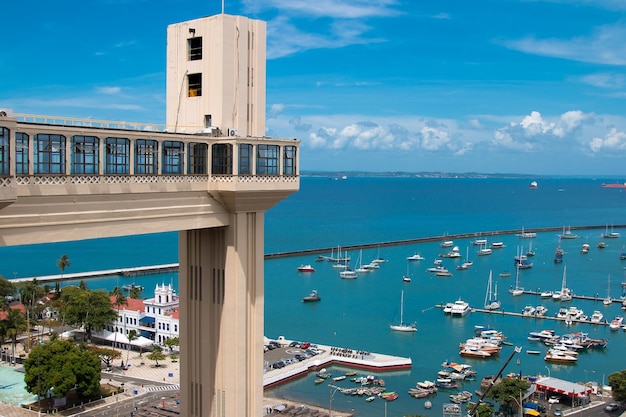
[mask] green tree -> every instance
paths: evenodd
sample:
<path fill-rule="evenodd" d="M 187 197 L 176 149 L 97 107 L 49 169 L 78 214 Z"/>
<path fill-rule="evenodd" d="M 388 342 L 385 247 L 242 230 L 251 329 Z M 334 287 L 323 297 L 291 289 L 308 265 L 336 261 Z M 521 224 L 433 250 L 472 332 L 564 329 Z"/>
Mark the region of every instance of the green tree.
<path fill-rule="evenodd" d="M 56 261 L 57 266 L 61 271 L 61 279 L 63 279 L 63 275 L 66 268 L 68 268 L 71 264 L 69 257 L 65 254 L 64 254 Z"/>
<path fill-rule="evenodd" d="M 5 319 L 0 321 L 0 326 L 3 330 L 1 331 L 12 341 L 12 356 L 15 357 L 15 346 L 17 342 L 18 335 L 22 332 L 26 330 L 27 326 L 26 319 L 25 315 L 17 308 L 9 308 L 6 315 Z"/>
<path fill-rule="evenodd" d="M 78 345 L 66 340 L 58 339 L 35 347 L 24 363 L 26 389 L 30 392 L 37 395 L 45 395 L 51 388 L 57 397 L 64 396 L 75 387 L 78 394 L 83 397 L 93 397 L 98 395 L 100 391 L 100 359 L 84 344 Z"/>
<path fill-rule="evenodd" d="M 60 313 L 66 323 L 79 327 L 83 326 L 87 335 L 87 339 L 91 339 L 91 332 L 94 330 L 99 331 L 103 329 L 105 325 L 113 321 L 118 317 L 117 312 L 113 310 L 108 294 L 104 291 L 83 289 L 79 287 L 70 286 L 62 289 L 60 300 Z"/>
<path fill-rule="evenodd" d="M 162 348 L 158 345 L 154 344 L 153 347 L 152 351 L 148 354 L 145 356 L 150 360 L 156 361 L 155 362 L 155 366 L 158 367 L 160 366 L 158 362 L 163 361 L 166 357 L 164 353 L 162 352 Z"/>
<path fill-rule="evenodd" d="M 129 294 L 129 298 L 135 299 L 139 299 L 142 291 L 142 288 L 139 286 L 133 286 L 130 291 Z"/>
<path fill-rule="evenodd" d="M 91 351 L 99 357 L 101 361 L 105 364 L 108 369 L 112 366 L 112 361 L 121 357 L 121 352 L 115 349 L 109 348 L 108 347 L 90 346 Z"/>
<path fill-rule="evenodd" d="M 128 305 L 128 302 L 121 289 L 119 286 L 115 286 L 113 290 L 108 294 L 115 297 L 114 304 L 117 309 L 116 324 L 119 317 L 119 310 L 122 305 Z M 114 345 L 117 345 L 117 328 L 115 328 L 115 336 Z"/>
<path fill-rule="evenodd" d="M 165 340 L 163 343 L 166 346 L 172 351 L 174 346 L 179 346 L 179 337 L 173 337 Z"/>
<path fill-rule="evenodd" d="M 2 276 L 0 276 L 0 302 L 4 303 L 6 301 L 6 297 L 9 296 L 15 296 L 16 292 L 16 289 L 14 284 L 6 279 Z"/>
<path fill-rule="evenodd" d="M 490 389 L 486 396 L 501 404 L 518 407 L 517 403 L 520 403 L 520 398 L 529 390 L 530 384 L 528 381 L 515 378 L 504 378 Z"/>
<path fill-rule="evenodd" d="M 608 377 L 608 383 L 612 390 L 612 395 L 614 400 L 618 402 L 626 401 L 626 370 L 622 370 L 611 374 Z"/>
<path fill-rule="evenodd" d="M 127 337 L 129 341 L 129 345 L 127 351 L 127 357 L 126 364 L 128 365 L 129 358 L 129 354 L 131 347 L 133 339 L 134 340 L 138 338 L 138 335 L 136 330 L 133 329 L 129 331 Z"/>

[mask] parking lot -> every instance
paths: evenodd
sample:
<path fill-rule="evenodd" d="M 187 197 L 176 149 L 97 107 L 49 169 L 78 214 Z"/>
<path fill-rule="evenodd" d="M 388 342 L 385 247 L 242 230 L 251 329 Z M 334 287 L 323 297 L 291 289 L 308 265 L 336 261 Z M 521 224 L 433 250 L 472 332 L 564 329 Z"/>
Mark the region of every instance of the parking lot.
<path fill-rule="evenodd" d="M 276 341 L 270 341 L 264 348 L 264 352 L 265 370 L 268 371 L 272 369 L 279 369 L 289 365 L 312 357 L 324 352 L 324 351 L 317 346 L 308 342 L 290 342 L 287 346 L 283 347 Z"/>

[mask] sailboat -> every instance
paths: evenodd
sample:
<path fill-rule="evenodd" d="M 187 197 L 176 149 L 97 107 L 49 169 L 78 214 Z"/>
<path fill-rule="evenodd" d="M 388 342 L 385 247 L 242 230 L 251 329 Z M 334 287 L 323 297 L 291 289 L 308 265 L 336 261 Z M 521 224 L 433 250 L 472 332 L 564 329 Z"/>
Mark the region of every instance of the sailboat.
<path fill-rule="evenodd" d="M 407 270 L 406 274 L 402 277 L 402 280 L 405 282 L 411 282 L 411 277 L 409 271 L 409 264 L 407 261 Z"/>
<path fill-rule="evenodd" d="M 404 291 L 402 291 L 401 295 L 400 318 L 400 323 L 396 325 L 390 325 L 390 329 L 395 331 L 404 332 L 416 332 L 417 330 L 415 323 L 411 324 L 407 324 L 403 322 L 403 309 Z"/>
<path fill-rule="evenodd" d="M 497 283 L 495 284 L 495 288 L 492 292 L 492 271 L 490 270 L 489 278 L 485 300 L 484 308 L 488 310 L 496 310 L 500 308 L 501 302 L 497 298 Z"/>
<path fill-rule="evenodd" d="M 612 299 L 610 295 L 610 273 L 608 277 L 607 292 L 607 297 L 603 300 L 603 304 L 607 306 L 611 305 L 612 303 Z"/>
<path fill-rule="evenodd" d="M 516 266 L 516 271 L 515 288 L 510 288 L 510 293 L 514 296 L 518 296 L 523 294 L 524 293 L 524 289 L 519 287 L 519 265 Z"/>
<path fill-rule="evenodd" d="M 359 255 L 359 257 L 357 263 L 358 266 L 357 267 L 355 270 L 355 272 L 360 273 L 370 272 L 373 270 L 366 267 L 362 265 L 362 250 L 361 248 Z"/>
<path fill-rule="evenodd" d="M 554 293 L 553 295 L 553 299 L 559 299 L 562 301 L 568 301 L 572 300 L 572 295 L 571 291 L 568 287 L 567 289 L 566 280 L 566 266 L 564 266 L 564 269 L 562 281 L 562 286 L 560 291 Z"/>

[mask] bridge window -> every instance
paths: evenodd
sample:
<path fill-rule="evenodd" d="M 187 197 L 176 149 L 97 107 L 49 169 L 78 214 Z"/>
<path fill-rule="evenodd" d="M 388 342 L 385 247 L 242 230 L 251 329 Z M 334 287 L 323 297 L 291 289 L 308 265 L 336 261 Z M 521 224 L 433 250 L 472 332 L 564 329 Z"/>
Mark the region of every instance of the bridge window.
<path fill-rule="evenodd" d="M 125 138 L 107 137 L 105 140 L 105 174 L 129 174 L 130 148 L 130 141 Z"/>
<path fill-rule="evenodd" d="M 158 174 L 158 142 L 154 140 L 136 139 L 135 142 L 135 174 Z"/>
<path fill-rule="evenodd" d="M 9 157 L 10 153 L 9 144 L 10 133 L 9 129 L 2 127 L 0 130 L 0 175 L 9 175 Z"/>
<path fill-rule="evenodd" d="M 99 138 L 92 136 L 72 136 L 72 145 L 71 174 L 99 174 Z"/>
<path fill-rule="evenodd" d="M 16 133 L 16 147 L 15 152 L 16 170 L 16 174 L 21 175 L 19 174 L 25 175 L 29 174 L 29 136 L 24 133 Z"/>
<path fill-rule="evenodd" d="M 232 175 L 233 172 L 232 167 L 233 169 L 232 145 L 228 144 L 214 144 L 212 147 L 212 173 L 218 175 L 222 174 L 225 175 Z"/>
<path fill-rule="evenodd" d="M 196 37 L 188 39 L 188 59 L 191 61 L 198 60 L 202 60 L 202 37 Z"/>
<path fill-rule="evenodd" d="M 163 155 L 162 159 L 163 169 L 162 174 L 183 174 L 183 167 L 184 145 L 182 142 L 164 141 L 163 144 Z"/>
<path fill-rule="evenodd" d="M 278 174 L 278 161 L 279 149 L 278 145 L 257 145 L 257 175 L 274 175 Z"/>
<path fill-rule="evenodd" d="M 188 174 L 207 174 L 207 163 L 208 145 L 204 143 L 190 143 L 188 146 Z"/>
<path fill-rule="evenodd" d="M 296 146 L 285 146 L 283 149 L 283 175 L 296 175 Z"/>
<path fill-rule="evenodd" d="M 65 174 L 65 148 L 66 140 L 65 136 L 54 134 L 36 134 L 34 140 L 34 162 L 35 174 Z"/>
<path fill-rule="evenodd" d="M 238 172 L 240 175 L 245 174 L 252 174 L 253 147 L 251 144 L 239 144 L 239 168 Z"/>
<path fill-rule="evenodd" d="M 188 96 L 191 97 L 202 96 L 202 73 L 196 73 L 194 74 L 189 74 L 187 78 L 188 80 Z"/>

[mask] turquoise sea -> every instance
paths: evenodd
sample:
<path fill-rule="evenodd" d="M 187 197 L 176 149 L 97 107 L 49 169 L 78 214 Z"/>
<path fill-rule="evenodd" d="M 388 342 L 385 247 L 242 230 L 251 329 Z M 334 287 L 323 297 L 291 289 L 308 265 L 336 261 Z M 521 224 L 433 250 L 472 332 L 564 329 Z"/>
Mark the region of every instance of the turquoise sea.
<path fill-rule="evenodd" d="M 424 409 L 424 399 L 416 400 L 405 393 L 420 380 L 434 380 L 442 362 L 447 360 L 469 363 L 478 371 L 478 381 L 463 383 L 461 390 L 475 391 L 482 376 L 495 374 L 514 347 L 505 346 L 499 358 L 483 360 L 460 358 L 457 345 L 473 335 L 475 325 L 489 325 L 504 332 L 510 342 L 527 349 L 546 350 L 525 338 L 530 330 L 553 329 L 559 334 L 582 331 L 593 337 L 610 339 L 606 349 L 583 352 L 575 365 L 546 365 L 542 355 L 519 354 L 508 366 L 505 373 L 546 374 L 568 380 L 606 382 L 609 373 L 626 368 L 623 353 L 626 347 L 626 331 L 611 332 L 606 326 L 582 324 L 566 327 L 563 323 L 538 319 L 472 313 L 462 318 L 446 317 L 435 305 L 461 298 L 477 308 L 483 305 L 489 271 L 493 271 L 504 310 L 519 312 L 527 305 L 545 305 L 551 317 L 563 306 L 578 306 L 588 315 L 600 309 L 608 319 L 623 313 L 618 302 L 606 308 L 601 301 L 609 290 L 613 298 L 621 297 L 626 263 L 618 258 L 626 241 L 626 207 L 626 191 L 600 188 L 600 183 L 614 180 L 575 178 L 538 178 L 539 188 L 530 190 L 530 179 L 446 179 L 354 177 L 337 181 L 324 177 L 302 177 L 301 190 L 270 210 L 266 216 L 265 253 L 365 244 L 435 236 L 540 227 L 616 226 L 621 238 L 606 240 L 608 247 L 601 250 L 596 247 L 604 228 L 572 231 L 583 237 L 560 242 L 566 253 L 562 265 L 552 262 L 558 242 L 557 232 L 545 232 L 532 239 L 534 268 L 520 271 L 520 286 L 530 289 L 560 289 L 564 269 L 567 265 L 567 285 L 578 295 L 598 295 L 599 300 L 561 303 L 528 295 L 514 297 L 507 293 L 515 278 L 513 258 L 521 245 L 526 250 L 531 240 L 522 240 L 513 235 L 481 236 L 492 241 L 502 241 L 507 247 L 494 251 L 491 256 L 478 257 L 470 239 L 454 240 L 464 257 L 467 251 L 474 265 L 466 271 L 456 271 L 454 266 L 464 260 L 444 259 L 453 276 L 438 278 L 425 271 L 444 250 L 437 241 L 418 245 L 388 246 L 363 250 L 363 264 L 379 256 L 389 260 L 378 270 L 353 280 L 343 280 L 328 262 L 315 262 L 315 256 L 274 258 L 265 261 L 265 334 L 270 338 L 287 338 L 413 358 L 413 368 L 408 371 L 379 374 L 386 380 L 388 389 L 401 393 L 397 400 L 387 404 L 387 416 L 410 414 L 441 416 L 441 404 L 448 401 L 450 392 L 441 391 L 432 399 L 433 409 Z M 45 245 L 0 248 L 0 273 L 7 278 L 57 274 L 56 259 L 66 253 L 73 263 L 66 273 L 83 271 L 177 262 L 177 234 L 164 234 Z M 313 374 L 271 390 L 272 395 L 328 406 L 331 393 L 325 384 L 315 385 Z M 354 409 L 358 416 L 379 416 L 384 414 L 384 403 L 379 399 L 367 404 L 362 397 L 349 397 L 337 392 L 332 396 L 333 409 Z M 410 334 L 392 333 L 388 325 L 399 319 L 399 303 L 404 290 L 404 319 L 417 322 L 418 332 Z M 136 277 L 135 282 L 150 289 L 159 282 L 176 282 L 176 274 Z M 108 288 L 128 282 L 129 278 L 89 279 L 89 288 Z M 318 289 L 323 301 L 314 304 L 302 303 L 301 298 L 314 289 Z M 297 273 L 297 266 L 311 263 L 317 270 L 311 274 Z M 426 259 L 408 264 L 405 258 L 419 251 Z M 592 247 L 586 256 L 578 252 L 585 241 Z M 409 284 L 401 281 L 408 269 L 413 279 Z M 500 278 L 500 271 L 512 271 L 511 277 Z M 360 252 L 352 251 L 353 267 Z M 349 387 L 351 382 L 345 379 L 340 385 Z"/>

